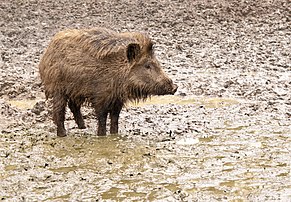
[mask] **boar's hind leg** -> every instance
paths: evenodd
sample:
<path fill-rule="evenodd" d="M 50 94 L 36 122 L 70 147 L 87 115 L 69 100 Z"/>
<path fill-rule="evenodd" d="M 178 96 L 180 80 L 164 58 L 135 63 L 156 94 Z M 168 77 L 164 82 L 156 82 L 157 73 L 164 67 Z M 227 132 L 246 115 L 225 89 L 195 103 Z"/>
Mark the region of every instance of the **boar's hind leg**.
<path fill-rule="evenodd" d="M 82 102 L 83 102 L 83 100 L 77 101 L 77 102 L 71 99 L 69 99 L 68 105 L 74 116 L 74 119 L 76 123 L 77 124 L 79 129 L 84 129 L 86 128 L 84 122 L 83 117 L 80 110 Z"/>
<path fill-rule="evenodd" d="M 118 125 L 119 115 L 121 111 L 122 107 L 122 104 L 118 102 L 116 103 L 115 104 L 110 112 L 111 125 L 110 128 L 110 134 L 117 134 L 118 132 Z"/>
<path fill-rule="evenodd" d="M 65 112 L 67 101 L 66 97 L 60 94 L 55 94 L 53 98 L 53 118 L 54 122 L 57 126 L 57 134 L 59 137 L 63 137 L 66 136 L 66 131 L 64 126 L 65 116 Z"/>

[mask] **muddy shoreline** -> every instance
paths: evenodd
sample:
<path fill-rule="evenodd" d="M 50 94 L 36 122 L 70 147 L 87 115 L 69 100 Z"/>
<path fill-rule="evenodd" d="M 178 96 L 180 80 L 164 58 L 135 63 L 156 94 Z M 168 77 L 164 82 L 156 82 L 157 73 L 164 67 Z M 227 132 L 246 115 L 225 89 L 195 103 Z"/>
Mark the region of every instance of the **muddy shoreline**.
<path fill-rule="evenodd" d="M 291 129 L 291 111 L 290 12 L 288 1 L 278 0 L 271 2 L 263 0 L 248 3 L 234 0 L 228 1 L 126 1 L 57 1 L 14 1 L 2 0 L 0 6 L 0 198 L 5 201 L 130 201 L 134 200 L 163 201 L 289 201 L 291 197 L 290 167 Z M 67 112 L 68 137 L 62 138 L 56 137 L 56 129 L 51 120 L 50 102 L 45 100 L 38 73 L 38 64 L 40 57 L 52 36 L 57 32 L 66 28 L 80 28 L 101 26 L 120 31 L 139 31 L 148 33 L 156 43 L 155 48 L 157 56 L 165 70 L 179 87 L 175 96 L 155 97 L 145 103 L 130 104 L 122 111 L 120 119 L 120 134 L 103 137 L 96 137 L 96 121 L 91 109 L 87 107 L 83 108 L 87 129 L 81 130 L 77 129 L 71 114 Z"/>

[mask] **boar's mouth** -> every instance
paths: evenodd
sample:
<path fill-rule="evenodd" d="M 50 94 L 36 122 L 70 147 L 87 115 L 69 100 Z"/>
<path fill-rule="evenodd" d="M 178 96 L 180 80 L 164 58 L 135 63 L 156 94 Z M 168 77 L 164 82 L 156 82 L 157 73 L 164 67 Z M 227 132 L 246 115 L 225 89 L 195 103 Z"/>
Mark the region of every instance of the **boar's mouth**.
<path fill-rule="evenodd" d="M 179 87 L 175 84 L 173 84 L 173 87 L 171 93 L 173 96 L 175 94 L 178 88 Z"/>

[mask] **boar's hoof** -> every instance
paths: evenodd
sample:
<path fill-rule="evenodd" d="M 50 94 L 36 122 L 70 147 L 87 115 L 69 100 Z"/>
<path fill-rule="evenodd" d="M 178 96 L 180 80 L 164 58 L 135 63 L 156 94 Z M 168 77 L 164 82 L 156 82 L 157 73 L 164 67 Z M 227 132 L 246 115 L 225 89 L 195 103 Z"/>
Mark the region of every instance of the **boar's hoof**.
<path fill-rule="evenodd" d="M 86 127 L 83 123 L 83 125 L 78 125 L 78 128 L 81 129 L 86 129 Z"/>
<path fill-rule="evenodd" d="M 57 132 L 57 136 L 60 137 L 65 137 L 66 135 L 66 131 L 63 129 L 58 129 Z"/>
<path fill-rule="evenodd" d="M 101 136 L 106 136 L 106 133 L 100 133 L 99 135 L 99 133 L 96 135 Z"/>

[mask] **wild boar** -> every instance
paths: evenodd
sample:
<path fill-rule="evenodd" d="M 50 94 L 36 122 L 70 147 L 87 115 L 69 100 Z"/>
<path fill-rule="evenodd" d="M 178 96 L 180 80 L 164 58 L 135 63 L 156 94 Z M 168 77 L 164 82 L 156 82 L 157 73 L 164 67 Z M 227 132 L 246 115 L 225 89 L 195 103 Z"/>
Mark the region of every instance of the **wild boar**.
<path fill-rule="evenodd" d="M 118 133 L 118 122 L 120 111 L 127 101 L 139 101 L 153 95 L 159 95 L 174 94 L 178 88 L 168 76 L 163 71 L 154 53 L 152 40 L 147 35 L 135 32 L 119 33 L 103 28 L 94 28 L 92 29 L 75 29 L 58 32 L 53 38 L 41 59 L 39 66 L 40 75 L 47 99 L 52 97 L 53 109 L 53 120 L 57 127 L 57 135 L 62 137 L 67 135 L 64 125 L 66 106 L 67 103 L 74 116 L 75 121 L 80 129 L 86 128 L 84 122 L 80 109 L 81 105 L 85 102 L 90 103 L 95 110 L 98 121 L 97 135 L 106 135 L 106 124 L 108 113 L 111 119 L 110 132 L 112 134 Z"/>

